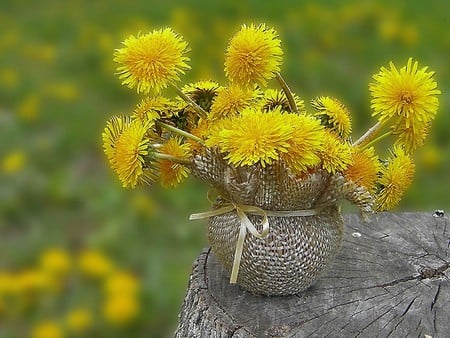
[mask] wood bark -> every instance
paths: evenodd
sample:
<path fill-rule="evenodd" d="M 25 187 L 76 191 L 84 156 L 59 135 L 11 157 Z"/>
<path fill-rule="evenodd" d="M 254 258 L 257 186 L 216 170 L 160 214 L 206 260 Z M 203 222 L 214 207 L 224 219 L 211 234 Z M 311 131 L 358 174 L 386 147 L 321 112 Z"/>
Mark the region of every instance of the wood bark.
<path fill-rule="evenodd" d="M 345 237 L 340 251 L 335 257 L 327 270 L 308 290 L 296 295 L 281 297 L 268 297 L 251 294 L 237 285 L 229 285 L 229 275 L 214 258 L 209 249 L 205 249 L 195 262 L 190 278 L 189 287 L 180 313 L 176 337 L 386 337 L 450 337 L 450 252 L 449 248 L 450 224 L 448 216 L 436 217 L 431 213 L 380 213 L 372 216 L 366 223 L 355 214 L 345 215 Z"/>

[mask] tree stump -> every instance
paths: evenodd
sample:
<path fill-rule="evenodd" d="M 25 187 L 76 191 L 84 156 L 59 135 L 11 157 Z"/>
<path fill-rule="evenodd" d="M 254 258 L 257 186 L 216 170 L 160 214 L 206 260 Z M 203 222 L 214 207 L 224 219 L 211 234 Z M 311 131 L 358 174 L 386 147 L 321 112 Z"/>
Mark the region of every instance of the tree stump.
<path fill-rule="evenodd" d="M 215 259 L 209 249 L 204 250 L 194 264 L 188 290 L 180 314 L 176 337 L 401 337 L 450 337 L 450 282 L 448 275 L 450 270 L 449 247 L 450 227 L 448 217 L 439 213 L 383 213 L 372 215 L 366 224 L 356 214 L 345 215 L 345 237 L 340 251 L 333 260 L 328 270 L 307 290 L 297 295 L 281 297 L 270 297 L 254 295 L 235 285 L 229 284 L 229 276 Z"/>

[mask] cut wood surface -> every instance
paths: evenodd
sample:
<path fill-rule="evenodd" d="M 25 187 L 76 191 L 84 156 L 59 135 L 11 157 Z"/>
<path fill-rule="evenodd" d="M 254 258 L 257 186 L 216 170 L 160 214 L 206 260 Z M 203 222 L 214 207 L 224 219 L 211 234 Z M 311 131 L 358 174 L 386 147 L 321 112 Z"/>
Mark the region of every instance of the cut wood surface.
<path fill-rule="evenodd" d="M 204 250 L 194 264 L 186 296 L 180 314 L 176 337 L 428 337 L 450 337 L 450 263 L 449 246 L 450 226 L 448 216 L 436 217 L 431 213 L 382 213 L 371 216 L 368 223 L 363 222 L 357 214 L 345 215 L 345 237 L 340 251 L 333 260 L 328 270 L 307 290 L 297 295 L 281 297 L 270 297 L 254 295 L 235 285 L 229 284 L 229 276 L 215 259 L 209 249 Z"/>

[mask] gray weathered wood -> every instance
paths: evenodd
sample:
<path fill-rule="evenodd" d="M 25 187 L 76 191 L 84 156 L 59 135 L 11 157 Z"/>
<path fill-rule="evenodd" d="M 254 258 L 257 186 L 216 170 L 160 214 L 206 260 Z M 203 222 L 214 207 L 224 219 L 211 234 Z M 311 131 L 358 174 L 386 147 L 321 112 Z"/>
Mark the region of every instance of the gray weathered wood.
<path fill-rule="evenodd" d="M 186 298 L 182 307 L 176 337 L 419 337 L 450 337 L 450 313 L 449 246 L 450 226 L 448 217 L 436 218 L 430 213 L 382 213 L 371 216 L 370 221 L 366 224 L 356 215 L 345 215 L 345 238 L 341 249 L 328 269 L 310 289 L 297 295 L 284 297 L 267 297 L 250 294 L 238 286 L 228 284 L 228 276 L 207 248 L 195 262 Z"/>

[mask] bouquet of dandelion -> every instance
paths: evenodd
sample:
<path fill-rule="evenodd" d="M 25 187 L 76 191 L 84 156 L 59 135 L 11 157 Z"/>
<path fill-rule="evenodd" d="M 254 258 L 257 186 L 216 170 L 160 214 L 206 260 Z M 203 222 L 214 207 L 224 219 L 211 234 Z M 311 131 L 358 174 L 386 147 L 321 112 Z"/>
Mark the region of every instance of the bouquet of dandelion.
<path fill-rule="evenodd" d="M 224 86 L 209 80 L 187 85 L 180 89 L 174 84 L 188 67 L 188 47 L 181 37 L 168 28 L 128 37 L 121 48 L 116 50 L 114 60 L 119 64 L 118 72 L 123 84 L 146 95 L 130 115 L 114 116 L 109 120 L 103 133 L 104 151 L 124 187 L 133 187 L 158 181 L 165 187 L 174 187 L 190 174 L 214 187 L 218 194 L 211 211 L 191 215 L 191 219 L 208 219 L 208 237 L 213 253 L 231 274 L 230 281 L 238 283 L 252 292 L 275 295 L 293 294 L 307 288 L 324 269 L 339 247 L 343 233 L 343 221 L 337 203 L 344 198 L 358 206 L 363 214 L 389 209 L 395 206 L 412 180 L 415 168 L 411 156 L 412 151 L 422 145 L 438 107 L 438 90 L 431 71 L 409 58 L 405 67 L 398 68 L 392 63 L 374 76 L 369 88 L 372 96 L 371 107 L 378 122 L 356 141 L 351 140 L 351 116 L 345 105 L 335 98 L 320 96 L 312 100 L 310 108 L 289 88 L 280 73 L 283 53 L 281 43 L 275 30 L 265 25 L 244 25 L 229 42 L 225 59 L 225 73 L 230 83 Z M 391 157 L 380 160 L 373 146 L 376 142 L 390 136 L 392 141 Z M 177 99 L 170 99 L 160 95 L 169 85 L 177 95 Z M 268 81 L 273 79 L 276 88 L 268 88 Z"/>

